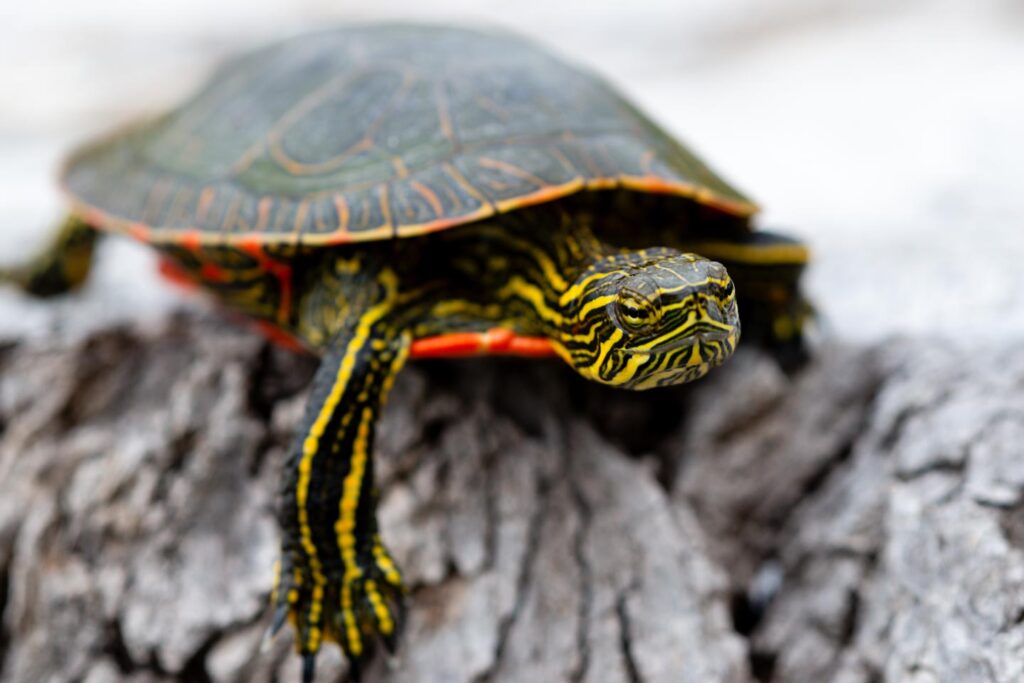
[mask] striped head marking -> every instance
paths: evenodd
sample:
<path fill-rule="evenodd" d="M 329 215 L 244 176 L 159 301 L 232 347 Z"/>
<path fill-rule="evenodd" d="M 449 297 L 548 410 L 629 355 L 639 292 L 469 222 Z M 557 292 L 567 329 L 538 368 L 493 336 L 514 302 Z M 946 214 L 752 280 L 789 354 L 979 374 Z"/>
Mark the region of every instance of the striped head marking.
<path fill-rule="evenodd" d="M 632 389 L 644 389 L 687 382 L 699 378 L 726 360 L 734 350 L 741 332 L 733 283 L 722 264 L 694 255 L 667 249 L 655 249 L 614 255 L 595 263 L 583 273 L 566 293 L 569 300 L 562 300 L 572 327 L 563 331 L 562 343 L 567 358 L 582 375 L 606 384 Z"/>

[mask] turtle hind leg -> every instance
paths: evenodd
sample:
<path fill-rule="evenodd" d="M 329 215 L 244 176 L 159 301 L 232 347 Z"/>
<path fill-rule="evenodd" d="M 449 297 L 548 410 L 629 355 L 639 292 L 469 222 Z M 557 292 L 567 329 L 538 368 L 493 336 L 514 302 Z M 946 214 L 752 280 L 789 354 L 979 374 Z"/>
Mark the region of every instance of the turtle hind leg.
<path fill-rule="evenodd" d="M 48 247 L 27 264 L 7 270 L 0 270 L 0 281 L 12 282 L 31 295 L 41 297 L 57 296 L 79 287 L 86 279 L 91 268 L 94 249 L 98 233 L 79 218 L 70 215 L 62 225 L 58 233 Z"/>

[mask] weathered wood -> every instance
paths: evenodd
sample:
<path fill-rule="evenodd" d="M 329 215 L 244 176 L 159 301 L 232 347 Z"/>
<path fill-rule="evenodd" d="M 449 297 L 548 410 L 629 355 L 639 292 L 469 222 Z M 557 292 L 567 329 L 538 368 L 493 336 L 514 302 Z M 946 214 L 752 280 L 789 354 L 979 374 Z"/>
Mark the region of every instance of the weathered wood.
<path fill-rule="evenodd" d="M 397 659 L 378 658 L 366 677 L 372 681 L 929 681 L 1020 680 L 1024 663 L 1023 506 L 1024 351 L 969 353 L 931 344 L 909 342 L 868 349 L 825 347 L 807 370 L 790 379 L 758 353 L 746 352 L 698 386 L 635 395 L 586 384 L 557 364 L 493 360 L 417 364 L 402 374 L 383 420 L 379 440 L 383 530 L 412 587 L 409 620 Z M 314 362 L 269 348 L 260 340 L 208 317 L 180 316 L 153 330 L 116 330 L 52 348 L 12 344 L 0 350 L 0 675 L 4 681 L 296 681 L 299 666 L 284 635 L 265 656 L 258 653 L 277 538 L 272 515 L 279 468 Z M 319 681 L 344 679 L 345 663 L 334 647 L 321 656 Z"/>
<path fill-rule="evenodd" d="M 675 497 L 696 507 L 715 556 L 730 570 L 732 585 L 746 592 L 745 610 L 754 672 L 761 680 L 875 683 L 881 681 L 956 682 L 1024 680 L 1024 496 L 1024 349 L 1010 345 L 967 349 L 933 342 L 907 341 L 867 350 L 829 349 L 792 385 L 764 368 L 729 367 L 700 391 L 729 388 L 727 406 L 703 405 L 673 449 L 690 457 L 676 484 Z M 766 584 L 778 586 L 768 605 L 757 604 Z M 751 624 L 751 607 L 764 617 Z"/>
<path fill-rule="evenodd" d="M 277 539 L 272 513 L 278 465 L 299 414 L 312 362 L 273 350 L 247 334 L 207 320 L 177 318 L 156 333 L 109 332 L 67 348 L 9 347 L 2 356 L 0 407 L 4 427 L 0 457 L 0 585 L 4 585 L 3 673 L 11 681 L 295 680 L 298 665 L 284 636 L 268 656 L 257 655 Z M 579 383 L 560 365 L 481 362 L 416 366 L 401 376 L 380 431 L 383 530 L 412 587 L 410 616 L 399 657 L 389 668 L 379 659 L 368 680 L 413 681 L 748 681 L 744 644 L 731 628 L 724 575 L 707 561 L 699 526 L 685 506 L 675 505 L 646 464 L 630 458 L 587 423 Z M 345 667 L 332 647 L 321 659 L 321 680 L 335 680 Z"/>

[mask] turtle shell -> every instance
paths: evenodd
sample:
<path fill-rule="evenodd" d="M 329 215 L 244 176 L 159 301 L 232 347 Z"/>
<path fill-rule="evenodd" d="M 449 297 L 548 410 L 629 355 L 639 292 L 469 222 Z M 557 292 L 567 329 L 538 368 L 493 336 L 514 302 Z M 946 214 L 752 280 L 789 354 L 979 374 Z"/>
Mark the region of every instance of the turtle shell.
<path fill-rule="evenodd" d="M 82 148 L 68 160 L 61 178 L 74 211 L 96 227 L 124 231 L 151 242 L 191 246 L 247 243 L 321 245 L 419 235 L 587 190 L 620 189 L 685 197 L 730 216 L 747 217 L 757 208 L 599 78 L 566 63 L 519 36 L 502 33 L 410 25 L 351 26 L 293 38 L 244 55 L 222 66 L 194 98 L 162 117 Z"/>

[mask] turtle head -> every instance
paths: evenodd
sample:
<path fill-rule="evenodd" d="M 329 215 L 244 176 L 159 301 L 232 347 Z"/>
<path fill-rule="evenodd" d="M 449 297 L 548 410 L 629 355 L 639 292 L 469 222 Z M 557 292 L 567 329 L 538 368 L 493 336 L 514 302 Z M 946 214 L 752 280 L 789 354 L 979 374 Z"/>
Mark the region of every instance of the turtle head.
<path fill-rule="evenodd" d="M 606 384 L 632 389 L 644 389 L 687 382 L 701 377 L 727 359 L 735 349 L 740 331 L 734 284 L 722 265 L 699 256 L 668 249 L 650 249 L 642 251 L 621 253 L 603 258 L 590 266 L 567 291 L 562 302 L 568 324 L 562 334 L 561 344 L 566 358 L 583 376 Z"/>

